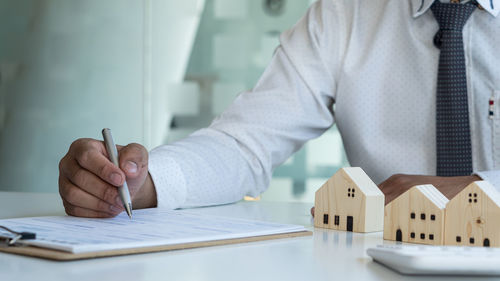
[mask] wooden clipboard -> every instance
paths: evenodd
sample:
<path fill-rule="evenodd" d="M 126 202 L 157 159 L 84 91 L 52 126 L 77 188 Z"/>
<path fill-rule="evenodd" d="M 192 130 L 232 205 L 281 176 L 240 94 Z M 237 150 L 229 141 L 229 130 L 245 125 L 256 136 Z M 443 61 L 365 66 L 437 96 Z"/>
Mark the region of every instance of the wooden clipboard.
<path fill-rule="evenodd" d="M 231 239 L 189 243 L 170 245 L 147 247 L 124 249 L 108 251 L 104 251 L 80 253 L 75 254 L 56 250 L 31 246 L 0 247 L 0 252 L 22 255 L 58 261 L 68 261 L 117 256 L 157 252 L 166 251 L 188 249 L 213 246 L 234 244 L 286 238 L 300 237 L 313 235 L 311 231 L 302 231 L 298 232 L 250 237 Z"/>

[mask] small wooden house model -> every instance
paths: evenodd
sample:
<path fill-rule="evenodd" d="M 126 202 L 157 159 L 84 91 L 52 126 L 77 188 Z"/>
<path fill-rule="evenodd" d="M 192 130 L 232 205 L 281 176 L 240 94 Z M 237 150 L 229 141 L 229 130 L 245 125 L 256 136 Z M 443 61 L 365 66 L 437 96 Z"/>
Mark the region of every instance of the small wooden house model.
<path fill-rule="evenodd" d="M 435 245 L 442 245 L 444 241 L 445 208 L 449 200 L 432 185 L 420 185 L 413 187 L 386 205 L 384 213 L 384 239 L 405 242 Z"/>
<path fill-rule="evenodd" d="M 445 222 L 446 228 L 444 245 L 450 245 L 500 247 L 500 193 L 489 183 L 485 181 L 476 181 L 466 187 L 449 202 L 446 208 L 446 215 Z"/>
<path fill-rule="evenodd" d="M 360 167 L 349 167 L 340 169 L 315 193 L 315 210 L 314 225 L 318 227 L 359 232 L 371 232 L 383 230 L 384 203 L 384 195 Z"/>

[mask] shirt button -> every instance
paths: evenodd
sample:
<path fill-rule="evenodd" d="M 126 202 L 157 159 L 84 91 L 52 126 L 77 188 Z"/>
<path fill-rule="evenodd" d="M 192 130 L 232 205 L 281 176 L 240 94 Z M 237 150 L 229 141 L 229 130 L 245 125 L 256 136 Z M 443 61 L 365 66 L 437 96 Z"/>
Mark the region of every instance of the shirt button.
<path fill-rule="evenodd" d="M 441 48 L 442 44 L 442 32 L 443 31 L 439 30 L 434 37 L 434 38 L 433 42 L 435 46 L 439 49 Z"/>

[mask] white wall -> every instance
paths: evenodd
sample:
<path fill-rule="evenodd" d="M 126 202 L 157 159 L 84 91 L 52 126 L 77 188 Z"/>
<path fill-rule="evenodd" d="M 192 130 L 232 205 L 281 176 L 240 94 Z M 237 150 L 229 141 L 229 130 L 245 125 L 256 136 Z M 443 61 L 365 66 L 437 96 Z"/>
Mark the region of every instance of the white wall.
<path fill-rule="evenodd" d="M 181 82 L 183 77 L 204 1 L 200 0 L 173 1 L 169 0 L 85 0 L 28 0 L 22 1 L 0 0 L 0 190 L 56 192 L 57 188 L 57 164 L 74 139 L 81 137 L 101 138 L 100 132 L 103 127 L 112 128 L 116 143 L 140 142 L 151 148 L 164 141 L 168 126 L 168 119 L 166 91 L 167 85 Z"/>

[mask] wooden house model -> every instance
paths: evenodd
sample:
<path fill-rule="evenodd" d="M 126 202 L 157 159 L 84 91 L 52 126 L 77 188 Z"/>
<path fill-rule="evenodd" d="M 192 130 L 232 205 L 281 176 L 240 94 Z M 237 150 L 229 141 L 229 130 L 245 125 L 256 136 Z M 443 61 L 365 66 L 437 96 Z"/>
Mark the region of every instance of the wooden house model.
<path fill-rule="evenodd" d="M 448 245 L 500 247 L 500 193 L 489 183 L 485 181 L 476 181 L 466 187 L 449 202 L 446 208 L 446 212 L 445 223 L 446 227 L 444 244 Z"/>
<path fill-rule="evenodd" d="M 435 245 L 442 245 L 444 241 L 445 207 L 449 200 L 439 191 L 432 185 L 420 185 L 413 187 L 398 197 L 387 204 L 384 211 L 384 239 L 405 242 Z"/>
<path fill-rule="evenodd" d="M 383 230 L 384 208 L 384 195 L 374 183 L 361 168 L 357 167 L 340 168 L 315 194 L 315 210 L 314 225 L 318 227 L 358 232 L 371 232 Z"/>

